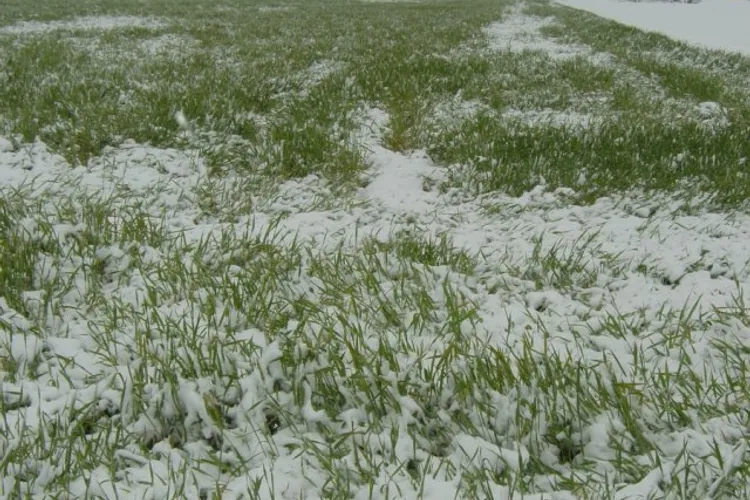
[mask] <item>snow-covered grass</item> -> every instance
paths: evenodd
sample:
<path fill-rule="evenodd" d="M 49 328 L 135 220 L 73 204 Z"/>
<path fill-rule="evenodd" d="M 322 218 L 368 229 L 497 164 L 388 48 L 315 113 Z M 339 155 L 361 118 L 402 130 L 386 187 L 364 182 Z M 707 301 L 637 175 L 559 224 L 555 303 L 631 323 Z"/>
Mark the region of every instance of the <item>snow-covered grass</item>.
<path fill-rule="evenodd" d="M 524 498 L 528 499 L 747 498 L 750 494 L 749 432 L 750 410 L 750 244 L 748 157 L 750 153 L 750 62 L 740 56 L 709 52 L 549 4 L 503 4 L 493 0 L 395 2 L 326 1 L 40 2 L 10 2 L 0 13 L 0 278 L 0 496 L 126 498 Z"/>
<path fill-rule="evenodd" d="M 750 18 L 750 6 L 746 0 L 655 0 L 622 2 L 615 0 L 555 0 L 562 4 L 592 12 L 600 16 L 642 29 L 664 34 L 693 44 L 715 49 L 750 54 L 750 33 L 747 29 L 747 23 Z"/>

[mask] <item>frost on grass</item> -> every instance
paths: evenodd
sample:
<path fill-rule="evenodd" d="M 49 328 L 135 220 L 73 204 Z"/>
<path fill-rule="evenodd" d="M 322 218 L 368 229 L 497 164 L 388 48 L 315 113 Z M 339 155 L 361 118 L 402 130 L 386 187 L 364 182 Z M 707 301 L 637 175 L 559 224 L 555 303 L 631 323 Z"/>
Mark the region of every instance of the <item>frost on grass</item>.
<path fill-rule="evenodd" d="M 165 22 L 160 19 L 131 16 L 86 16 L 69 20 L 42 22 L 30 21 L 21 22 L 10 26 L 0 27 L 0 34 L 21 35 L 28 35 L 45 34 L 53 31 L 66 30 L 103 31 L 125 28 L 134 28 L 157 29 L 166 26 Z"/>

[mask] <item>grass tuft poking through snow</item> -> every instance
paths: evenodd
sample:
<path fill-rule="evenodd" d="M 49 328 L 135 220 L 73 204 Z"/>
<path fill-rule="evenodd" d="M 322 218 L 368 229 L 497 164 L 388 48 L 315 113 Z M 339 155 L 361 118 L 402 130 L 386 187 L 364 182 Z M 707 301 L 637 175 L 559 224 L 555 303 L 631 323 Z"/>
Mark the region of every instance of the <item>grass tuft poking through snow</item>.
<path fill-rule="evenodd" d="M 37 33 L 4 30 L 0 38 L 0 467 L 0 497 L 199 498 L 511 499 L 746 498 L 750 495 L 747 424 L 750 410 L 749 216 L 747 212 L 748 90 L 741 84 L 747 61 L 696 49 L 546 4 L 516 5 L 492 1 L 326 2 L 116 2 L 40 7 Z M 159 25 L 88 31 L 71 25 L 73 18 L 137 15 L 164 21 Z M 15 4 L 0 17 L 11 28 L 32 15 L 26 4 Z"/>

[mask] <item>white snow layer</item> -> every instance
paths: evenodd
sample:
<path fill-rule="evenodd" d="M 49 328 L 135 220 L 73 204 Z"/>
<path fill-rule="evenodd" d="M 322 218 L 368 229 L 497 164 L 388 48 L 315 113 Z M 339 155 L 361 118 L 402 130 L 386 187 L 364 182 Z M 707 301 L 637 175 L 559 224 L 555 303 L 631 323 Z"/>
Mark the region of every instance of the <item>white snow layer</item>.
<path fill-rule="evenodd" d="M 496 196 L 491 201 L 504 208 L 490 215 L 481 209 L 488 200 L 466 199 L 425 187 L 425 178 L 440 179 L 444 169 L 433 164 L 421 151 L 403 155 L 378 146 L 378 132 L 387 124 L 387 114 L 370 109 L 362 145 L 369 149 L 370 183 L 358 193 L 364 205 L 354 209 L 307 213 L 292 205 L 280 229 L 299 236 L 298 242 L 311 241 L 323 252 L 342 243 L 353 249 L 355 233 L 384 237 L 414 225 L 427 234 L 447 233 L 462 248 L 485 255 L 484 283 L 471 279 L 461 291 L 478 305 L 479 322 L 473 335 L 503 349 L 521 349 L 530 331 L 536 331 L 530 349 L 566 352 L 589 365 L 615 357 L 625 375 L 643 368 L 632 366 L 633 352 L 645 352 L 647 370 L 685 371 L 679 350 L 657 349 L 662 334 L 610 336 L 604 327 L 610 317 L 638 317 L 643 324 L 658 324 L 662 313 L 669 310 L 691 312 L 693 320 L 734 303 L 735 297 L 750 294 L 750 246 L 750 216 L 718 214 L 672 215 L 685 202 L 665 197 L 647 200 L 622 196 L 601 199 L 589 206 L 570 205 L 568 191 L 548 192 L 542 186 L 518 198 Z M 206 178 L 202 160 L 194 153 L 128 144 L 109 150 L 83 167 L 72 168 L 40 142 L 18 148 L 0 138 L 0 191 L 33 181 L 53 183 L 59 191 L 99 193 L 106 198 L 122 190 L 139 193 L 154 215 L 165 214 L 167 227 L 182 230 L 186 240 L 195 242 L 229 226 L 195 221 L 194 192 Z M 50 335 L 43 340 L 30 333 L 20 337 L 4 334 L 0 340 L 20 365 L 31 363 L 44 348 L 73 361 L 66 375 L 75 385 L 64 384 L 52 392 L 37 385 L 24 386 L 35 399 L 27 410 L 5 419 L 14 427 L 35 428 L 39 411 L 53 414 L 72 404 L 84 404 L 104 397 L 104 385 L 86 386 L 90 370 L 115 370 L 90 353 L 84 325 L 79 324 L 75 338 Z M 195 461 L 206 454 L 203 443 L 186 443 L 182 452 L 168 447 L 166 440 L 151 451 L 158 458 L 148 459 L 123 449 L 117 457 L 131 464 L 122 480 L 112 483 L 107 469 L 96 470 L 88 481 L 73 481 L 70 493 L 129 498 L 163 495 L 172 487 L 166 479 L 150 483 L 149 477 L 169 478 L 169 471 L 189 466 L 184 451 Z M 538 291 L 532 283 L 511 277 L 502 267 L 526 264 L 539 237 L 546 252 L 553 247 L 569 252 L 589 237 L 584 268 L 601 272 L 595 283 L 586 289 L 558 290 L 550 286 Z M 235 478 L 221 476 L 228 492 L 240 493 L 254 479 L 271 472 L 284 498 L 298 498 L 314 492 L 322 478 L 296 456 L 266 454 L 265 445 L 250 433 L 238 433 L 232 445 L 246 450 L 256 465 L 255 473 Z M 750 332 L 739 323 L 706 328 L 692 336 L 689 369 L 721 384 L 731 372 L 711 346 L 713 339 L 750 344 Z M 459 468 L 495 466 L 517 468 L 528 451 L 507 449 L 478 436 L 456 435 L 449 459 Z M 712 428 L 704 421 L 704 429 L 649 436 L 667 456 L 678 457 L 685 441 L 700 455 L 716 438 L 727 455 L 734 452 L 724 440 L 744 433 L 742 424 L 730 417 Z M 586 457 L 606 463 L 615 459 L 610 435 L 622 426 L 617 416 L 607 414 L 583 431 Z M 184 381 L 177 392 L 190 421 L 211 422 L 196 382 Z M 658 492 L 661 470 L 635 484 L 625 485 L 618 498 L 646 498 Z M 459 482 L 442 477 L 425 480 L 424 498 L 454 498 Z M 143 291 L 131 278 L 130 283 L 102 292 L 108 297 L 124 301 L 129 294 L 136 309 Z M 257 213 L 236 223 L 236 234 L 264 231 L 267 214 Z M 252 334 L 270 371 L 280 354 L 276 345 L 266 343 L 263 334 Z M 400 460 L 407 460 L 415 444 L 403 430 L 393 451 Z M 26 332 L 29 326 L 0 300 L 2 321 Z M 313 407 L 308 389 L 302 415 L 308 422 L 327 422 L 327 416 Z M 197 484 L 212 484 L 221 474 L 202 466 Z M 276 445 L 298 442 L 298 437 L 281 433 L 275 436 Z M 623 266 L 617 275 L 604 264 L 614 255 Z M 511 498 L 508 488 L 493 485 L 495 498 Z M 112 253 L 112 262 L 128 257 L 119 249 L 98 249 Z M 248 409 L 261 398 L 248 386 Z M 500 281 L 510 290 L 499 295 L 492 290 Z M 133 431 L 147 432 L 148 422 L 134 423 Z M 367 446 L 383 446 L 391 437 L 379 437 Z M 499 413 L 497 425 L 512 417 Z M 553 498 L 576 498 L 562 492 Z M 184 314 L 177 307 L 169 316 Z M 541 321 L 548 338 L 538 330 Z"/>
<path fill-rule="evenodd" d="M 705 0 L 692 4 L 673 2 L 639 2 L 612 0 L 557 0 L 560 4 L 592 12 L 599 16 L 641 29 L 658 32 L 675 39 L 709 48 L 742 53 L 750 55 L 750 2 L 742 0 Z"/>

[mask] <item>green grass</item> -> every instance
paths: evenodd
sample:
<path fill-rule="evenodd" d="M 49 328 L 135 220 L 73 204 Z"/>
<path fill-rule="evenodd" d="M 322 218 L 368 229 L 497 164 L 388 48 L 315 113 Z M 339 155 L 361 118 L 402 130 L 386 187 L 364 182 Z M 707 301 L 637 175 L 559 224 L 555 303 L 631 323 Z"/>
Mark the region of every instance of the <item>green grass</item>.
<path fill-rule="evenodd" d="M 742 292 L 747 269 L 726 271 L 738 285 L 733 305 L 705 312 L 692 297 L 681 308 L 657 307 L 621 312 L 612 298 L 629 278 L 662 291 L 680 285 L 653 262 L 616 254 L 596 231 L 571 241 L 562 234 L 527 231 L 526 224 L 545 224 L 561 208 L 592 206 L 606 197 L 639 196 L 647 210 L 631 209 L 644 222 L 636 233 L 645 240 L 678 215 L 717 207 L 741 213 L 749 194 L 750 120 L 748 90 L 739 83 L 750 74 L 748 59 L 697 49 L 548 4 L 532 4 L 529 12 L 558 18 L 542 34 L 612 55 L 605 62 L 585 54 L 559 61 L 543 53 L 491 51 L 483 27 L 510 15 L 509 4 L 490 0 L 372 3 L 338 0 L 284 3 L 288 10 L 258 10 L 268 2 L 155 1 L 7 2 L 0 12 L 0 25 L 102 14 L 156 16 L 165 22 L 161 27 L 60 31 L 37 35 L 0 34 L 0 136 L 14 137 L 20 150 L 38 138 L 78 170 L 123 141 L 197 151 L 205 158 L 209 171 L 167 208 L 158 204 L 159 191 L 134 192 L 123 186 L 106 195 L 64 175 L 42 184 L 0 189 L 0 425 L 0 495 L 22 499 L 36 494 L 117 497 L 110 485 L 152 486 L 154 496 L 212 498 L 242 490 L 247 498 L 305 497 L 297 483 L 326 498 L 429 498 L 431 487 L 461 490 L 460 498 L 511 498 L 564 491 L 581 498 L 615 498 L 617 490 L 661 470 L 658 486 L 665 498 L 745 498 L 750 477 L 742 429 L 750 402 L 746 330 L 750 324 Z M 389 120 L 378 144 L 401 154 L 422 150 L 445 172 L 437 196 L 465 201 L 392 222 L 357 198 L 371 159 L 361 130 L 366 108 L 385 111 Z M 705 100 L 721 103 L 727 122 L 706 120 L 694 107 Z M 543 184 L 547 194 L 563 187 L 552 203 L 513 205 Z M 649 203 L 664 194 L 685 201 L 673 214 Z M 535 119 L 585 115 L 588 126 Z M 315 223 L 339 222 L 340 233 L 318 234 Z M 163 36 L 184 45 L 149 53 Z M 701 259 L 690 272 L 715 272 Z M 360 224 L 380 234 L 358 234 Z"/>
<path fill-rule="evenodd" d="M 736 77 L 727 82 L 721 70 L 709 71 L 684 63 L 691 51 L 698 60 L 703 52 L 599 22 L 587 22 L 558 9 L 536 5 L 534 12 L 559 15 L 562 25 L 545 28 L 547 34 L 566 36 L 617 56 L 615 66 L 597 65 L 584 56 L 561 62 L 527 54 L 490 54 L 467 50 L 452 58 L 444 55 L 457 46 L 482 48 L 479 28 L 501 17 L 503 5 L 479 1 L 470 10 L 455 2 L 392 5 L 399 15 L 386 17 L 383 4 L 353 4 L 362 13 L 353 20 L 343 2 L 293 7 L 289 15 L 252 8 L 236 10 L 237 20 L 222 10 L 205 19 L 197 8 L 179 24 L 151 30 L 120 29 L 99 37 L 82 32 L 83 40 L 74 43 L 67 32 L 32 38 L 13 49 L 11 36 L 4 39 L 9 55 L 0 92 L 0 113 L 5 119 L 7 133 L 18 133 L 28 142 L 38 137 L 72 161 L 84 162 L 125 138 L 161 146 L 182 145 L 174 113 L 182 110 L 196 131 L 195 146 L 205 149 L 216 173 L 232 168 L 284 178 L 300 178 L 313 174 L 354 186 L 363 168 L 362 159 L 347 143 L 353 112 L 362 101 L 381 107 L 391 116 L 385 144 L 393 150 L 427 149 L 437 162 L 467 166 L 476 172 L 473 179 L 455 182 L 481 192 L 500 191 L 517 194 L 529 189 L 542 175 L 552 188 L 565 185 L 581 192 L 582 200 L 592 200 L 613 189 L 671 189 L 687 180 L 698 189 L 715 193 L 719 203 L 735 204 L 748 196 L 748 182 L 736 176 L 749 154 L 744 138 L 750 129 L 746 92 Z M 519 109 L 591 110 L 600 115 L 605 126 L 594 131 L 561 131 L 538 125 L 527 130 L 495 119 L 507 107 Z M 431 128 L 429 117 L 433 108 L 460 92 L 464 99 L 476 99 L 496 112 L 452 130 Z M 709 100 L 725 105 L 730 122 L 717 133 L 701 128 L 698 118 L 678 123 L 671 119 L 675 112 L 696 114 L 688 105 Z M 171 56 L 143 57 L 137 41 L 165 34 L 178 35 L 196 46 Z M 336 64 L 334 72 L 307 91 L 305 70 L 324 60 Z M 664 62 L 652 54 L 681 48 L 681 62 Z M 580 97 L 597 94 L 609 97 L 611 111 Z M 108 59 L 105 52 L 81 49 L 93 41 L 122 57 Z M 574 171 L 592 171 L 593 183 L 579 186 Z M 158 3 L 148 8 L 155 14 L 186 15 Z M 688 158 L 678 171 L 665 168 L 677 154 Z M 501 161 L 508 169 L 482 166 L 479 156 Z M 665 91 L 663 96 L 644 93 L 643 82 Z M 614 42 L 614 36 L 625 37 L 636 46 Z M 216 137 L 208 145 L 204 135 L 208 131 Z M 269 123 L 258 123 L 257 116 L 269 116 Z M 254 33 L 254 37 L 241 37 L 241 30 Z"/>
<path fill-rule="evenodd" d="M 581 132 L 564 128 L 550 128 L 542 130 L 535 126 L 502 123 L 491 113 L 465 123 L 458 129 L 444 132 L 429 151 L 439 161 L 449 164 L 467 164 L 470 171 L 456 171 L 454 184 L 462 185 L 479 193 L 502 191 L 517 196 L 531 189 L 543 178 L 551 188 L 571 187 L 577 190 L 583 202 L 593 200 L 612 191 L 639 188 L 650 190 L 673 190 L 682 187 L 689 178 L 691 191 L 715 193 L 718 202 L 736 206 L 748 198 L 748 186 L 736 179 L 743 170 L 742 159 L 750 156 L 750 145 L 742 141 L 744 124 L 709 134 L 700 124 L 685 122 L 668 125 L 661 121 L 643 118 L 634 123 L 621 120 L 606 122 L 595 130 Z M 581 172 L 589 172 L 585 185 L 577 184 Z M 675 168 L 673 158 L 679 154 L 684 155 L 679 167 Z"/>

